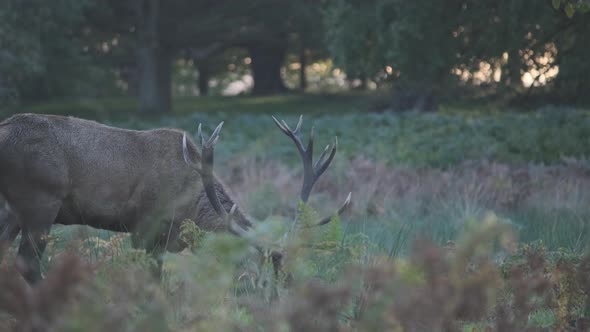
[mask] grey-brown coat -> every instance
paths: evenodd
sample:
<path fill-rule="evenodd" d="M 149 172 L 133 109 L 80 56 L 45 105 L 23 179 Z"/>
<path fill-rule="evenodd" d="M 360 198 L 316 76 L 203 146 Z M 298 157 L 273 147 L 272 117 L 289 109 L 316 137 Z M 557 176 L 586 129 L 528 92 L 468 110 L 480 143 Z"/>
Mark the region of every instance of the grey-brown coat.
<path fill-rule="evenodd" d="M 8 203 L 8 225 L 1 236 L 5 240 L 13 240 L 20 228 L 23 234 L 18 253 L 31 265 L 25 276 L 32 283 L 40 277 L 38 262 L 34 263 L 45 247 L 45 237 L 54 223 L 87 225 L 101 229 L 135 233 L 136 245 L 151 250 L 162 249 L 175 251 L 183 249 L 178 240 L 179 226 L 184 219 L 194 220 L 201 228 L 211 231 L 228 231 L 228 224 L 220 219 L 207 199 L 199 173 L 184 162 L 182 145 L 183 133 L 173 129 L 158 129 L 143 131 L 120 129 L 77 118 L 48 115 L 18 114 L 0 123 L 0 192 Z M 228 210 L 234 205 L 233 201 L 219 180 L 215 179 L 217 192 L 223 206 Z M 234 214 L 234 220 L 244 228 L 250 227 L 251 223 L 238 209 Z M 194 143 L 188 139 L 187 146 L 196 163 L 200 163 L 200 155 Z"/>

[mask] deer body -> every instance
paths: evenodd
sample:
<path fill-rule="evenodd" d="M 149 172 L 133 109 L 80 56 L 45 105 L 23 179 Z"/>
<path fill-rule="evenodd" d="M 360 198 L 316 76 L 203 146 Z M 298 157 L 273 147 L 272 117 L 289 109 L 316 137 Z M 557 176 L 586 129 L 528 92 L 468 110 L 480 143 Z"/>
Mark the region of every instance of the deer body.
<path fill-rule="evenodd" d="M 200 154 L 195 144 L 179 131 L 171 129 L 159 129 L 144 131 L 120 129 L 77 118 L 48 115 L 19 114 L 0 123 L 0 193 L 7 201 L 0 217 L 0 242 L 13 240 L 22 231 L 18 254 L 25 262 L 24 276 L 30 283 L 40 279 L 39 259 L 43 253 L 51 226 L 56 223 L 89 225 L 95 228 L 132 233 L 132 245 L 151 251 L 160 263 L 157 273 L 161 272 L 161 250 L 177 251 L 184 248 L 178 240 L 180 223 L 188 218 L 207 231 L 227 231 L 252 241 L 246 232 L 254 224 L 238 208 L 225 188 L 213 173 L 214 163 L 214 147 L 218 140 L 223 123 L 218 126 L 206 141 L 199 127 Z M 304 146 L 300 136 L 302 117 L 293 131 L 284 121 L 280 122 L 273 117 L 274 122 L 282 132 L 292 140 L 302 159 L 304 172 L 300 199 L 305 205 L 315 183 L 329 166 L 336 152 L 337 142 L 325 148 L 317 160 L 313 162 L 313 128 L 310 133 L 308 145 Z M 265 255 L 269 253 L 276 271 L 280 270 L 283 258 L 283 249 L 268 251 L 263 245 L 254 241 L 252 245 Z M 350 195 L 336 214 L 341 214 L 350 204 Z M 333 218 L 327 217 L 320 220 L 316 226 L 327 224 Z M 299 218 L 295 217 L 291 231 L 295 229 Z"/>
<path fill-rule="evenodd" d="M 20 228 L 23 234 L 18 253 L 27 261 L 29 268 L 25 276 L 32 283 L 40 278 L 38 263 L 34 262 L 43 251 L 48 233 L 53 223 L 90 225 L 95 228 L 133 233 L 138 241 L 133 244 L 150 250 L 157 248 L 175 251 L 183 249 L 177 238 L 180 223 L 186 219 L 194 220 L 201 228 L 212 231 L 228 230 L 228 226 L 212 208 L 204 192 L 203 183 L 198 171 L 186 165 L 183 159 L 182 132 L 171 129 L 159 129 L 143 131 L 120 129 L 77 118 L 47 115 L 19 114 L 0 123 L 0 192 L 6 199 L 9 211 L 8 224 L 0 238 L 12 240 Z M 230 211 L 234 203 L 220 182 L 214 177 L 215 188 L 223 207 Z M 239 210 L 234 213 L 236 222 L 246 229 L 252 225 Z M 200 155 L 194 143 L 190 140 L 187 146 L 192 157 L 200 163 Z"/>

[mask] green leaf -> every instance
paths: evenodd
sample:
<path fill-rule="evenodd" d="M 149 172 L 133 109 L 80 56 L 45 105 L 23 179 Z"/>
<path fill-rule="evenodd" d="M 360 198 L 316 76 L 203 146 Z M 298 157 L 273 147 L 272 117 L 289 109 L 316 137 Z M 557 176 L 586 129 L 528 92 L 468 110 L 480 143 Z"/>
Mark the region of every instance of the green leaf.
<path fill-rule="evenodd" d="M 559 9 L 561 1 L 559 0 L 552 0 L 552 4 L 555 9 Z"/>
<path fill-rule="evenodd" d="M 565 6 L 565 12 L 568 17 L 571 18 L 573 17 L 575 10 L 573 4 L 569 3 Z"/>
<path fill-rule="evenodd" d="M 316 211 L 315 211 L 304 203 L 300 201 L 299 203 L 298 210 L 299 222 L 302 228 L 303 227 L 312 227 L 319 218 L 319 217 Z"/>
<path fill-rule="evenodd" d="M 338 243 L 342 241 L 342 237 L 343 235 L 341 222 L 339 217 L 336 215 L 332 218 L 331 222 L 324 226 L 321 242 L 327 242 Z"/>

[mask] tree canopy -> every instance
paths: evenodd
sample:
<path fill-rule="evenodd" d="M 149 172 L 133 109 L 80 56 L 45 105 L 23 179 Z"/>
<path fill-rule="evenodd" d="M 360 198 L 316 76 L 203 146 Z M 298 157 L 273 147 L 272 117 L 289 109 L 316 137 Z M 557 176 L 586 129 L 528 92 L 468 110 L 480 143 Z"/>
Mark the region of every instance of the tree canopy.
<path fill-rule="evenodd" d="M 285 0 L 222 1 L 154 0 L 57 0 L 52 2 L 3 0 L 0 9 L 0 98 L 4 101 L 30 101 L 79 96 L 99 96 L 126 93 L 137 95 L 142 112 L 165 112 L 171 108 L 175 64 L 180 58 L 190 62 L 199 73 L 195 77 L 201 95 L 207 94 L 211 77 L 224 73 L 230 65 L 226 60 L 239 56 L 253 80 L 252 94 L 273 94 L 287 92 L 285 66 L 298 69 L 299 89 L 305 91 L 308 67 L 319 58 L 328 59 L 360 88 L 366 88 L 369 81 L 393 89 L 394 106 L 401 108 L 435 108 L 437 100 L 468 88 L 504 96 L 528 96 L 532 92 L 561 99 L 579 99 L 590 82 L 589 50 L 586 46 L 590 28 L 586 15 L 590 8 L 590 2 L 569 0 L 501 0 L 497 1 L 451 0 L 445 2 L 388 0 L 289 1 Z"/>

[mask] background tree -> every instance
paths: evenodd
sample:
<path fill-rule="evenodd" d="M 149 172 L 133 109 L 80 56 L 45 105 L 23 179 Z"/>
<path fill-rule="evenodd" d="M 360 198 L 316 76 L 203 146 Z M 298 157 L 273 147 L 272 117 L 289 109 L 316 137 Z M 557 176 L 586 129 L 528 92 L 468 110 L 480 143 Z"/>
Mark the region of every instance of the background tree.
<path fill-rule="evenodd" d="M 252 59 L 251 66 L 255 82 L 253 94 L 272 94 L 287 91 L 280 76 L 288 45 L 289 29 L 291 28 L 289 2 L 283 1 L 258 0 L 246 3 L 239 1 L 202 1 L 172 0 L 165 3 L 158 0 L 128 0 L 126 7 L 119 4 L 110 4 L 114 11 L 111 20 L 131 21 L 131 33 L 135 38 L 138 91 L 140 103 L 140 111 L 148 113 L 155 112 L 167 112 L 171 106 L 171 63 L 182 52 L 188 52 L 200 69 L 202 90 L 210 73 L 209 68 L 213 56 L 228 48 L 239 47 L 247 49 Z M 130 6 L 135 10 L 133 18 L 128 15 Z"/>
<path fill-rule="evenodd" d="M 378 36 L 379 49 L 386 63 L 400 73 L 394 83 L 394 108 L 399 109 L 415 108 L 421 110 L 432 110 L 437 108 L 437 99 L 443 87 L 447 87 L 454 81 L 450 71 L 456 64 L 458 60 L 456 56 L 458 40 L 452 36 L 456 28 L 457 13 L 462 10 L 462 1 L 446 1 L 441 3 L 424 0 L 420 0 L 409 2 L 398 0 L 382 0 L 377 3 L 378 16 L 377 23 L 380 32 Z"/>
<path fill-rule="evenodd" d="M 172 62 L 184 51 L 188 50 L 193 54 L 198 54 L 199 59 L 204 59 L 205 55 L 227 46 L 239 29 L 245 12 L 251 5 L 236 1 L 202 1 L 172 0 L 164 2 L 159 0 L 128 0 L 124 1 L 109 1 L 110 14 L 91 22 L 92 27 L 103 33 L 113 33 L 113 27 L 107 23 L 116 22 L 125 27 L 115 33 L 130 41 L 123 46 L 127 48 L 126 54 L 133 54 L 136 75 L 132 78 L 137 82 L 137 92 L 139 100 L 139 110 L 143 113 L 165 113 L 170 111 L 172 91 Z M 93 12 L 87 14 L 92 17 Z"/>
<path fill-rule="evenodd" d="M 65 96 L 73 90 L 80 93 L 89 87 L 87 82 L 94 82 L 100 74 L 92 65 L 89 57 L 84 55 L 79 29 L 83 20 L 83 10 L 88 6 L 89 0 L 61 0 L 49 2 L 34 0 L 23 1 L 5 0 L 0 8 L 0 100 L 13 102 L 22 99 L 34 101 L 55 97 Z"/>
<path fill-rule="evenodd" d="M 566 13 L 556 13 L 551 1 L 480 1 L 460 0 L 441 3 L 428 1 L 376 0 L 370 1 L 340 0 L 327 3 L 324 15 L 327 36 L 326 41 L 334 61 L 353 77 L 363 75 L 373 78 L 388 65 L 389 77 L 394 87 L 393 109 L 436 109 L 437 99 L 451 94 L 460 82 L 464 87 L 478 85 L 479 92 L 491 87 L 494 93 L 507 96 L 517 94 L 529 95 L 532 91 L 547 95 L 558 93 L 561 99 L 568 90 L 572 97 L 582 95 L 579 91 L 589 83 L 590 72 L 587 68 L 585 40 L 590 28 L 585 22 L 586 3 L 579 3 L 575 17 L 571 18 L 571 10 L 565 9 Z M 532 88 L 523 91 L 522 78 L 526 72 Z M 483 85 L 481 77 L 482 66 L 487 76 Z M 560 74 L 554 77 L 558 65 Z M 566 1 L 564 6 L 574 6 Z M 497 69 L 502 75 L 496 76 Z M 502 90 L 502 86 L 510 88 Z"/>
<path fill-rule="evenodd" d="M 363 89 L 367 79 L 375 76 L 379 70 L 383 69 L 385 65 L 385 60 L 380 52 L 380 46 L 378 41 L 379 27 L 375 25 L 377 18 L 377 1 L 364 1 L 336 0 L 327 4 L 323 11 L 326 29 L 326 43 L 336 65 L 342 68 L 350 79 L 359 79 Z"/>
<path fill-rule="evenodd" d="M 517 100 L 524 98 L 577 101 L 586 98 L 585 90 L 590 82 L 587 41 L 590 28 L 586 18 L 590 4 L 586 1 L 560 0 L 481 1 L 453 0 L 442 3 L 428 1 L 376 0 L 291 1 L 283 0 L 224 1 L 202 0 L 106 0 L 59 0 L 51 2 L 4 0 L 0 8 L 0 99 L 39 101 L 48 99 L 111 96 L 127 92 L 139 98 L 139 110 L 143 113 L 168 112 L 171 108 L 175 61 L 189 58 L 200 74 L 192 76 L 202 95 L 206 95 L 211 77 L 230 73 L 227 60 L 247 52 L 248 62 L 240 65 L 254 77 L 253 95 L 267 95 L 287 92 L 284 80 L 286 64 L 299 62 L 299 90 L 305 91 L 308 63 L 322 57 L 332 59 L 351 81 L 358 81 L 361 89 L 370 81 L 393 86 L 393 109 L 435 110 L 439 99 L 467 96 L 495 96 Z"/>
<path fill-rule="evenodd" d="M 343 67 L 348 74 L 363 80 L 368 77 L 373 77 L 388 66 L 395 75 L 396 108 L 431 108 L 434 103 L 434 96 L 442 86 L 448 84 L 450 77 L 450 69 L 456 61 L 455 53 L 457 41 L 452 38 L 457 13 L 461 8 L 461 4 L 457 1 L 446 2 L 442 4 L 426 1 L 377 0 L 370 1 L 341 0 L 330 3 L 325 11 L 327 26 L 327 42 L 337 64 Z"/>
<path fill-rule="evenodd" d="M 137 62 L 139 74 L 139 89 L 140 111 L 145 112 L 168 112 L 171 107 L 171 78 L 172 62 L 180 50 L 189 48 L 196 54 L 201 48 L 210 48 L 212 44 L 222 43 L 231 37 L 235 29 L 230 23 L 239 23 L 242 6 L 235 0 L 229 6 L 227 2 L 209 1 L 198 1 L 176 0 L 162 2 L 158 0 L 142 0 L 137 3 L 136 15 L 138 48 L 137 53 Z"/>

